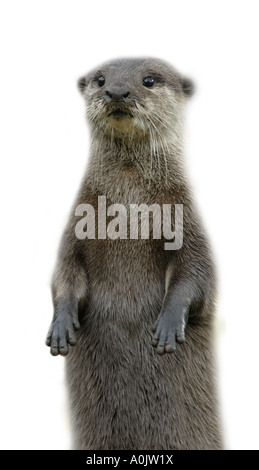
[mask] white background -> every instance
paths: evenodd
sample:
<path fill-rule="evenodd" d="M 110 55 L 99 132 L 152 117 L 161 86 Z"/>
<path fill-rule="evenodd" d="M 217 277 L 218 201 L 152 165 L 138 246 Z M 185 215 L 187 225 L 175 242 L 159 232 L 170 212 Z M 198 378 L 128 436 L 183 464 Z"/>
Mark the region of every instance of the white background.
<path fill-rule="evenodd" d="M 259 449 L 258 308 L 258 162 L 259 154 L 258 131 L 259 87 L 258 47 L 258 1 L 219 0 L 173 1 L 85 1 L 73 0 L 15 1 L 1 2 L 0 11 L 1 79 L 0 94 L 1 136 L 0 140 L 1 240 L 1 434 L 0 445 L 2 449 L 67 449 L 70 445 L 63 372 L 64 358 L 52 358 L 44 342 L 52 314 L 49 284 L 60 236 L 85 167 L 88 150 L 88 139 L 84 116 L 84 103 L 76 88 L 76 79 L 99 63 L 118 56 L 156 56 L 165 59 L 195 80 L 198 90 L 187 110 L 186 137 L 186 158 L 196 197 L 214 248 L 220 280 L 218 308 L 218 352 L 219 380 L 227 447 L 231 449 Z"/>

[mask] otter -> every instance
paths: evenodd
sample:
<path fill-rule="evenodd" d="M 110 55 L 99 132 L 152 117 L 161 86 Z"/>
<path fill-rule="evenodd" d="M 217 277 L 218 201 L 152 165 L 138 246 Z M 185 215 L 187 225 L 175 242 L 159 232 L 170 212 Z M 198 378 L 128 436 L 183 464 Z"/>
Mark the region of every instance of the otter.
<path fill-rule="evenodd" d="M 215 271 L 208 240 L 196 209 L 182 162 L 182 134 L 185 106 L 194 89 L 193 83 L 164 61 L 152 58 L 129 58 L 110 61 L 93 70 L 78 81 L 79 88 L 86 102 L 86 114 L 90 129 L 91 144 L 89 162 L 62 238 L 52 284 L 54 315 L 46 341 L 52 354 L 66 356 L 66 377 L 68 386 L 74 449 L 144 450 L 223 449 L 223 444 L 215 378 L 213 340 L 215 305 Z M 150 208 L 170 206 L 175 241 L 181 231 L 177 224 L 176 207 L 183 208 L 182 239 L 175 247 L 166 249 L 165 243 L 168 239 L 162 231 L 160 238 L 153 235 L 156 222 Z M 150 237 L 140 237 L 141 217 L 140 203 L 146 205 L 148 215 L 144 224 Z M 122 224 L 121 206 L 127 211 L 137 206 L 138 216 Z M 103 196 L 112 208 L 100 216 L 100 200 Z"/>

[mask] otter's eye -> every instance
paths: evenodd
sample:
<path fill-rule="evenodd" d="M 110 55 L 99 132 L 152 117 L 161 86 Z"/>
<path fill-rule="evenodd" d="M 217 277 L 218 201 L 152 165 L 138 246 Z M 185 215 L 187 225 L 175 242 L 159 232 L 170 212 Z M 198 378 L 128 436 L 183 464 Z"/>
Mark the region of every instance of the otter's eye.
<path fill-rule="evenodd" d="M 153 86 L 155 82 L 154 78 L 147 76 L 149 77 L 145 77 L 143 80 L 143 84 L 144 86 L 149 88 L 153 87 Z"/>
<path fill-rule="evenodd" d="M 101 87 L 105 84 L 105 80 L 104 76 L 100 76 L 98 79 L 98 83 L 99 87 Z"/>

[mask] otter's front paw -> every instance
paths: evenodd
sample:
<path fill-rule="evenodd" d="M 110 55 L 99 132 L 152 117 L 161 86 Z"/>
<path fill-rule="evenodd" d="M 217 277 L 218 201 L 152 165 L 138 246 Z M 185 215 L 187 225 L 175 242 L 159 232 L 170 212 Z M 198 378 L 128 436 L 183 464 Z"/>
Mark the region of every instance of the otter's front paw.
<path fill-rule="evenodd" d="M 153 337 L 152 342 L 153 347 L 156 348 L 156 352 L 160 355 L 167 353 L 173 353 L 176 349 L 176 342 L 181 343 L 185 342 L 185 333 L 186 319 L 187 315 L 186 312 L 186 308 L 181 310 L 177 309 L 175 311 L 170 309 L 161 312 L 155 324 L 153 329 L 154 333 Z"/>
<path fill-rule="evenodd" d="M 72 346 L 76 344 L 77 341 L 75 333 L 80 327 L 77 310 L 73 304 L 68 302 L 62 304 L 58 304 L 55 309 L 55 314 L 48 333 L 46 341 L 47 346 L 50 346 L 50 351 L 52 355 L 56 356 L 59 354 L 63 356 L 67 355 L 69 351 L 69 344 Z"/>

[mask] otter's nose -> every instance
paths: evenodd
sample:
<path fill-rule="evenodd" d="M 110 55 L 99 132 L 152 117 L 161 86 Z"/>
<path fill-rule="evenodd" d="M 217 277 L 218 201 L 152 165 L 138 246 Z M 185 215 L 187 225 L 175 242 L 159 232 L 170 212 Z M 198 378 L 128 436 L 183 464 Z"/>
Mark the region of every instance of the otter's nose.
<path fill-rule="evenodd" d="M 130 91 L 124 88 L 114 87 L 108 87 L 106 91 L 106 97 L 110 102 L 110 100 L 115 101 L 121 101 L 125 99 L 130 95 Z"/>

